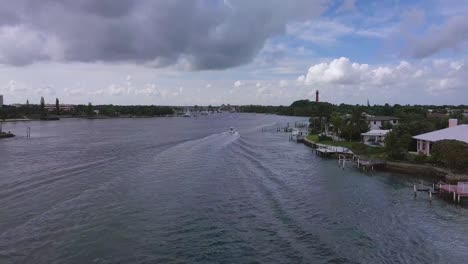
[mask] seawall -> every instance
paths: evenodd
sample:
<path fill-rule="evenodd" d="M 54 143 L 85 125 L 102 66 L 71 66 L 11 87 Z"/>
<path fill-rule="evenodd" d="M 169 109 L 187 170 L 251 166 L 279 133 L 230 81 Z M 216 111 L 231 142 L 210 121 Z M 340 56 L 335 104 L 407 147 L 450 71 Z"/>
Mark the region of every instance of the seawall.
<path fill-rule="evenodd" d="M 468 181 L 468 175 L 466 174 L 455 173 L 447 169 L 442 168 L 429 165 L 417 164 L 408 163 L 402 162 L 396 162 L 386 161 L 384 166 L 379 166 L 377 169 L 385 170 L 395 172 L 411 175 L 418 176 L 422 176 L 438 178 L 449 182 Z M 306 146 L 313 148 L 316 143 L 306 138 L 303 142 Z"/>

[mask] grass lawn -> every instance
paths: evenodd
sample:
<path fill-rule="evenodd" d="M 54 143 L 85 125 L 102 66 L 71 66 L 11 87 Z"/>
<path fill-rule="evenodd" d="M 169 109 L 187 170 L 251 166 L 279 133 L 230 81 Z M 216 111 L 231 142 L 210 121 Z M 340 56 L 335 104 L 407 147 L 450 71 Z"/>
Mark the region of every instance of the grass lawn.
<path fill-rule="evenodd" d="M 318 135 L 316 134 L 309 134 L 308 136 L 307 134 L 307 139 L 312 140 L 310 141 L 318 142 Z"/>

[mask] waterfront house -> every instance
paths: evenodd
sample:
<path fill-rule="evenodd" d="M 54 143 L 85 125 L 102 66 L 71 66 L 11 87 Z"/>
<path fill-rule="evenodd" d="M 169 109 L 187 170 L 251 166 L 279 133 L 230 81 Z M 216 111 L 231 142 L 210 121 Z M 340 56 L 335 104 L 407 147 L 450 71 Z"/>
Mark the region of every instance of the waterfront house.
<path fill-rule="evenodd" d="M 447 128 L 431 132 L 419 135 L 413 137 L 417 142 L 417 152 L 426 156 L 430 156 L 431 151 L 433 143 L 443 140 L 456 140 L 468 143 L 468 125 L 457 125 L 457 119 L 449 119 L 449 127 Z"/>
<path fill-rule="evenodd" d="M 385 144 L 385 139 L 387 135 L 391 130 L 384 130 L 379 129 L 375 130 L 372 130 L 368 132 L 364 133 L 361 134 L 362 141 L 364 144 L 376 146 L 384 146 Z"/>
<path fill-rule="evenodd" d="M 366 121 L 368 122 L 370 130 L 380 130 L 385 123 L 389 123 L 390 124 L 393 126 L 397 126 L 399 123 L 399 118 L 390 116 L 373 116 L 369 117 L 366 117 Z"/>

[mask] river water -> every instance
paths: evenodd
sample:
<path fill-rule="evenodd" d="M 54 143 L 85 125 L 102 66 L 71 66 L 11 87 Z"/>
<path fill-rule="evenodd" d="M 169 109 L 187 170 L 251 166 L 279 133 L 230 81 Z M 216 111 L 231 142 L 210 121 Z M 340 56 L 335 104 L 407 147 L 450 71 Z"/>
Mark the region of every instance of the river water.
<path fill-rule="evenodd" d="M 216 114 L 197 118 L 149 118 L 145 119 L 73 120 L 7 123 L 2 128 L 17 133 L 17 138 L 0 140 L 0 263 L 281 263 L 465 263 L 468 258 L 468 207 L 455 205 L 445 199 L 435 198 L 431 205 L 424 194 L 413 198 L 412 185 L 422 179 L 389 173 L 362 174 L 350 168 L 340 171 L 335 160 L 325 160 L 315 156 L 308 147 L 288 141 L 286 133 L 262 132 L 262 128 L 303 119 L 270 115 L 238 114 Z M 224 133 L 231 125 L 239 130 L 240 138 Z M 27 125 L 31 127 L 32 138 L 25 138 Z"/>

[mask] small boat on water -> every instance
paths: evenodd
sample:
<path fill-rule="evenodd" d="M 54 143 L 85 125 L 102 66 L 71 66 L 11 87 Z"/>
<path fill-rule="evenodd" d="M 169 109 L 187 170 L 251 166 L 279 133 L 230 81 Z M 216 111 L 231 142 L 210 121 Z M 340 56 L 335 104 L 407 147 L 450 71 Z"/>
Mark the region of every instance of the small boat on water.
<path fill-rule="evenodd" d="M 230 130 L 228 132 L 229 134 L 239 136 L 239 133 L 232 127 L 230 127 Z"/>
<path fill-rule="evenodd" d="M 192 117 L 192 115 L 190 111 L 191 110 L 186 109 L 188 110 L 184 113 L 183 117 Z"/>

